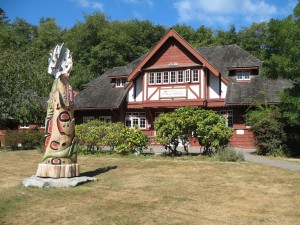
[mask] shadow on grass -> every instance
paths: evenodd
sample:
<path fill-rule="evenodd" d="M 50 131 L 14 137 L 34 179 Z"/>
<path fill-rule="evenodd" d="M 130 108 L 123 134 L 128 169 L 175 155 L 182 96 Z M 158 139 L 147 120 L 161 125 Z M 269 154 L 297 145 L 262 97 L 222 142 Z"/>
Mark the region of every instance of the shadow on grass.
<path fill-rule="evenodd" d="M 93 177 L 103 173 L 105 173 L 113 169 L 115 169 L 118 167 L 116 166 L 108 166 L 106 167 L 98 168 L 92 171 L 88 171 L 86 172 L 80 173 L 80 176 L 86 176 Z"/>

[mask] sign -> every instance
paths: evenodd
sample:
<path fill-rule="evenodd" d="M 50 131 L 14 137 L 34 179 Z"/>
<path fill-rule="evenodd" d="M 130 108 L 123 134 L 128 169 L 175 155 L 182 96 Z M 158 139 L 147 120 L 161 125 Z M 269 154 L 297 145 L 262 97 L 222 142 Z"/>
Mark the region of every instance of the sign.
<path fill-rule="evenodd" d="M 161 88 L 160 91 L 160 98 L 186 98 L 187 96 L 187 92 L 186 88 Z"/>

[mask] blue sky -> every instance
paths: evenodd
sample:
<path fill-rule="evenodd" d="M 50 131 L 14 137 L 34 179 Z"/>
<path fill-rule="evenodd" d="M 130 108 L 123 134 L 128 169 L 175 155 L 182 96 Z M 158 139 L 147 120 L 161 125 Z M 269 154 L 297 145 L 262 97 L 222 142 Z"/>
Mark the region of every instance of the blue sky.
<path fill-rule="evenodd" d="M 98 11 L 103 12 L 111 21 L 116 20 L 125 20 L 132 19 L 149 20 L 156 25 L 160 24 L 165 26 L 170 27 L 178 23 L 192 26 L 195 30 L 201 25 L 215 29 L 223 29 L 227 30 L 233 23 L 238 30 L 242 26 L 249 26 L 254 22 L 258 22 L 267 21 L 271 18 L 283 18 L 291 14 L 298 0 L 0 0 L 0 8 L 3 8 L 11 22 L 17 17 L 24 19 L 31 24 L 38 25 L 41 17 L 48 18 L 46 17 L 55 18 L 58 25 L 62 27 L 71 28 L 78 21 L 84 21 L 84 14 L 91 14 Z"/>

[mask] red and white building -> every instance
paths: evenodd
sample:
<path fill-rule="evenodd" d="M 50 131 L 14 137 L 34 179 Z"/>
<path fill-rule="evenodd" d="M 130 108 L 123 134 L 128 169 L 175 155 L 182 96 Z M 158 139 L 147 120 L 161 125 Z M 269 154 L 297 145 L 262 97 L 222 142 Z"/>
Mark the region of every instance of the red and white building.
<path fill-rule="evenodd" d="M 75 115 L 77 123 L 81 123 L 91 119 L 118 122 L 122 121 L 127 126 L 133 127 L 137 125 L 150 136 L 155 137 L 154 122 L 160 113 L 170 112 L 179 107 L 188 106 L 197 106 L 204 109 L 213 109 L 227 118 L 228 126 L 234 128 L 234 134 L 230 139 L 230 144 L 235 147 L 249 148 L 254 147 L 253 136 L 245 122 L 245 113 L 249 106 L 258 101 L 273 104 L 279 103 L 277 92 L 286 88 L 291 87 L 292 83 L 287 80 L 271 80 L 260 76 L 262 62 L 236 45 L 219 46 L 195 49 L 171 28 L 151 51 L 137 59 L 127 65 L 113 68 L 87 84 L 86 89 L 80 92 L 75 99 L 76 108 Z"/>

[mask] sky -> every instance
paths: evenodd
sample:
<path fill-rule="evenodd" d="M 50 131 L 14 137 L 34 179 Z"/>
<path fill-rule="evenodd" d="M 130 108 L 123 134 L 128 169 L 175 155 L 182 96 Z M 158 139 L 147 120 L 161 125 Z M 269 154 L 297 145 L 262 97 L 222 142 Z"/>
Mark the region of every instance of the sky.
<path fill-rule="evenodd" d="M 298 0 L 0 0 L 0 8 L 4 9 L 6 15 L 12 23 L 16 17 L 21 18 L 34 25 L 39 25 L 40 18 L 55 18 L 57 24 L 63 28 L 69 29 L 78 22 L 84 22 L 84 14 L 91 15 L 96 12 L 103 12 L 110 21 L 135 19 L 144 20 L 149 20 L 155 25 L 162 25 L 169 28 L 177 24 L 182 24 L 193 27 L 195 30 L 202 25 L 215 29 L 219 29 L 228 30 L 233 23 L 238 30 L 242 27 L 248 27 L 254 22 L 259 22 L 268 21 L 272 18 L 281 19 L 286 17 L 291 14 Z"/>

